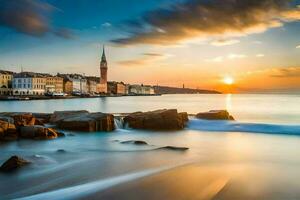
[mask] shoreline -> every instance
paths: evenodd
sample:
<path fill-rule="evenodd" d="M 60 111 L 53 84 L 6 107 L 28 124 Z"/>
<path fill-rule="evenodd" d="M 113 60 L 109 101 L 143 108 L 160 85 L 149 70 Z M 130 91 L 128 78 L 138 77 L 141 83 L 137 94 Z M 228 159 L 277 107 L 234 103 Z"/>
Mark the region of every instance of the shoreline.
<path fill-rule="evenodd" d="M 62 97 L 58 96 L 54 97 L 50 96 L 0 96 L 0 101 L 28 101 L 41 100 L 45 100 L 64 99 L 82 99 L 97 98 L 116 97 L 128 97 L 147 96 L 162 96 L 162 94 L 151 94 L 149 95 L 145 94 L 143 95 L 108 95 L 90 96 L 68 96 Z"/>

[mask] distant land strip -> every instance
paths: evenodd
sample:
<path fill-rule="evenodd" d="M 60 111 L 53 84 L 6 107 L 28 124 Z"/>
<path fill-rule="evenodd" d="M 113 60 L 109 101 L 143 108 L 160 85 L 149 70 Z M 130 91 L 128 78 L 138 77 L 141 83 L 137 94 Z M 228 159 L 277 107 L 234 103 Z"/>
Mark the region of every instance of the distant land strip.
<path fill-rule="evenodd" d="M 194 89 L 188 88 L 180 88 L 165 86 L 154 86 L 155 93 L 158 94 L 222 94 L 221 92 L 213 90 Z"/>

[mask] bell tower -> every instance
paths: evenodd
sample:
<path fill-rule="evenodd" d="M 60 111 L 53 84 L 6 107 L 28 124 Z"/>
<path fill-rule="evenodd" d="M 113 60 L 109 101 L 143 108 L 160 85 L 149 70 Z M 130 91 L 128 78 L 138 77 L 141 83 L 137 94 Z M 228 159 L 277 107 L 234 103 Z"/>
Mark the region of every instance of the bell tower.
<path fill-rule="evenodd" d="M 107 70 L 108 70 L 107 66 L 107 62 L 105 53 L 105 49 L 103 45 L 103 49 L 100 65 L 100 84 L 107 84 Z"/>

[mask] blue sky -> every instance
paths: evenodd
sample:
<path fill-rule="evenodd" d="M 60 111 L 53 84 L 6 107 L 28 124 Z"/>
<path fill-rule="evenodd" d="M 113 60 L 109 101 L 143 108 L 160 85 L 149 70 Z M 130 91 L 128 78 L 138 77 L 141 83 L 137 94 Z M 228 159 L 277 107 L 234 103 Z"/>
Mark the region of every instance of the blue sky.
<path fill-rule="evenodd" d="M 279 0 L 246 1 L 238 0 L 230 5 L 232 1 L 228 0 L 117 0 L 22 0 L 0 0 L 0 10 L 4 14 L 0 15 L 0 69 L 19 71 L 22 66 L 25 70 L 32 71 L 56 73 L 58 72 L 71 73 L 75 72 L 95 75 L 99 73 L 99 61 L 101 50 L 101 45 L 105 44 L 109 61 L 109 79 L 134 83 L 143 83 L 180 86 L 184 82 L 187 86 L 218 89 L 219 81 L 228 76 L 234 78 L 240 87 L 252 89 L 265 87 L 258 80 L 255 86 L 249 86 L 249 80 L 255 80 L 262 77 L 266 77 L 268 81 L 267 87 L 271 89 L 290 90 L 297 90 L 300 86 L 300 56 L 300 25 L 299 21 L 300 17 L 299 1 Z M 17 22 L 12 19 L 6 19 L 12 16 L 3 12 L 10 9 L 10 13 L 21 11 L 21 15 L 16 17 Z M 19 21 L 28 20 L 27 16 L 33 17 L 28 26 L 20 25 Z"/>

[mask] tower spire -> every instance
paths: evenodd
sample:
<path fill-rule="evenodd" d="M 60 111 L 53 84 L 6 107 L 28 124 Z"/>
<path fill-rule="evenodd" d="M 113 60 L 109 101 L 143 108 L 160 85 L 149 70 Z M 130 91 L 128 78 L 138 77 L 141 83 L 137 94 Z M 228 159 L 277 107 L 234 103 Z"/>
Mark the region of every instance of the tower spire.
<path fill-rule="evenodd" d="M 106 62 L 105 48 L 105 45 L 103 45 L 102 60 L 101 58 L 102 62 Z"/>

